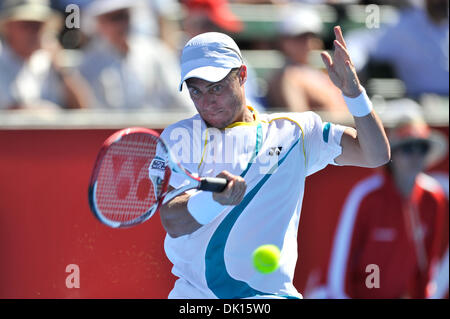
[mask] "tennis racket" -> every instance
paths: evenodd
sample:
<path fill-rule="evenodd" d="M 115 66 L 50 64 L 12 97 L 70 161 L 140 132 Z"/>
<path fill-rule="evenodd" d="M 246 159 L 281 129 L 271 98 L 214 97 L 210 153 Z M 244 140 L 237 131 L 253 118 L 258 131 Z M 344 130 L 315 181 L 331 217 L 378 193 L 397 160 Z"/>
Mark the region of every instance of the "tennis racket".
<path fill-rule="evenodd" d="M 168 147 L 155 131 L 144 128 L 135 127 L 121 130 L 113 134 L 106 140 L 101 148 L 96 160 L 90 180 L 88 193 L 90 209 L 100 222 L 113 228 L 133 226 L 144 222 L 154 215 L 162 205 L 188 190 L 193 189 L 216 192 L 222 192 L 227 184 L 227 179 L 207 177 L 201 178 L 194 176 L 180 165 L 172 155 Z M 181 187 L 168 190 L 170 178 L 173 172 L 184 175 L 186 182 Z"/>

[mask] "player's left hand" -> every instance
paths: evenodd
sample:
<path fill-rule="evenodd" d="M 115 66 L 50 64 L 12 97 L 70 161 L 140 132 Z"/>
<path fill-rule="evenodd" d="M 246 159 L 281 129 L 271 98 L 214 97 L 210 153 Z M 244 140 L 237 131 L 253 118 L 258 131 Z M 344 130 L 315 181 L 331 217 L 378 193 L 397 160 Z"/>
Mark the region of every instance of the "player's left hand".
<path fill-rule="evenodd" d="M 222 192 L 218 193 L 213 193 L 213 199 L 222 205 L 238 205 L 242 200 L 245 194 L 247 186 L 245 180 L 241 176 L 237 176 L 232 174 L 227 171 L 223 171 L 216 176 L 217 177 L 224 178 L 228 180 L 227 186 Z"/>
<path fill-rule="evenodd" d="M 332 58 L 329 53 L 325 51 L 320 54 L 326 67 L 331 80 L 343 93 L 345 95 L 352 98 L 356 97 L 361 93 L 363 89 L 360 83 L 354 66 L 352 62 L 345 43 L 340 26 L 335 26 L 334 31 L 336 39 L 334 41 L 334 53 Z"/>

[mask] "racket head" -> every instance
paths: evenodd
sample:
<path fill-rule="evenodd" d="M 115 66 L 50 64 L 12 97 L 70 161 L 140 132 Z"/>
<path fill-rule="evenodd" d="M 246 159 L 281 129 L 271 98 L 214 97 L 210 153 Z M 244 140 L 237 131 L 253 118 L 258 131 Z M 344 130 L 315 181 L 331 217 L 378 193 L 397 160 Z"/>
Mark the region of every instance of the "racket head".
<path fill-rule="evenodd" d="M 97 219 L 104 224 L 114 228 L 131 226 L 142 223 L 156 213 L 166 193 L 171 172 L 169 164 L 164 166 L 164 175 L 158 182 L 156 190 L 154 183 L 150 180 L 148 170 L 158 148 L 158 154 L 169 158 L 169 150 L 156 131 L 138 127 L 134 127 L 121 130 L 110 136 L 103 144 L 97 157 L 90 180 L 88 193 L 90 208 Z"/>

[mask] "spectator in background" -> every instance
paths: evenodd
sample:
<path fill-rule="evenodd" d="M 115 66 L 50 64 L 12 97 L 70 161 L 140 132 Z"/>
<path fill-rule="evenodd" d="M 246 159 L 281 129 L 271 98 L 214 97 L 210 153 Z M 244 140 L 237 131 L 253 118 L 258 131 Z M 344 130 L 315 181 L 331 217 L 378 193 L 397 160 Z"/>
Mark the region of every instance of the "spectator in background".
<path fill-rule="evenodd" d="M 181 0 L 181 2 L 186 8 L 187 12 L 183 20 L 183 29 L 189 39 L 199 34 L 207 32 L 213 32 L 236 33 L 243 31 L 243 24 L 239 19 L 230 9 L 227 0 Z"/>
<path fill-rule="evenodd" d="M 80 77 L 76 73 L 65 70 L 61 63 L 62 51 L 55 35 L 61 25 L 60 18 L 51 9 L 47 0 L 3 0 L 0 5 L 0 34 L 3 41 L 0 56 L 0 109 L 13 109 L 30 108 L 37 109 L 80 108 L 85 105 L 84 96 L 85 91 Z"/>
<path fill-rule="evenodd" d="M 346 35 L 349 51 L 353 52 L 352 58 L 358 71 L 362 70 L 370 60 L 390 64 L 393 68 L 396 76 L 404 82 L 407 96 L 417 99 L 423 94 L 429 93 L 448 96 L 449 92 L 449 31 L 448 0 L 425 0 L 423 7 L 415 5 L 400 9 L 398 20 L 391 25 L 385 25 L 380 30 L 374 29 L 363 30 Z"/>
<path fill-rule="evenodd" d="M 286 109 L 290 111 L 299 112 L 311 110 L 320 111 L 346 112 L 346 105 L 341 93 L 332 83 L 326 73 L 310 65 L 309 59 L 313 50 L 323 50 L 323 43 L 320 37 L 323 26 L 320 18 L 313 8 L 299 5 L 288 5 L 281 21 L 279 29 L 281 37 L 280 47 L 286 59 L 286 65 L 269 80 L 268 104 L 274 107 Z"/>
<path fill-rule="evenodd" d="M 173 110 L 194 111 L 194 107 L 187 93 L 181 94 L 176 90 L 179 80 L 179 63 L 175 54 L 158 38 L 140 34 L 131 30 L 132 9 L 139 2 L 130 0 L 95 0 L 86 7 L 84 24 L 87 32 L 91 34 L 91 41 L 86 47 L 82 63 L 79 68 L 81 73 L 89 83 L 94 97 L 90 103 L 92 107 L 99 108 L 129 110 L 135 109 Z"/>
<path fill-rule="evenodd" d="M 391 111 L 393 125 L 387 132 L 391 146 L 392 160 L 382 171 L 362 181 L 355 186 L 346 200 L 337 228 L 329 266 L 327 294 L 329 298 L 428 298 L 433 293 L 430 284 L 436 264 L 442 252 L 444 221 L 448 203 L 445 194 L 438 181 L 423 173 L 425 169 L 440 161 L 447 152 L 447 142 L 443 136 L 429 129 L 421 116 L 420 107 L 417 103 L 415 108 L 408 106 L 404 108 Z M 373 268 L 367 269 L 368 265 L 376 265 L 379 271 L 378 276 Z M 377 275 L 379 279 L 378 283 L 374 277 L 367 279 L 369 275 Z"/>
<path fill-rule="evenodd" d="M 181 5 L 178 0 L 146 0 L 151 8 L 153 13 L 155 22 L 157 29 L 157 36 L 173 50 L 177 51 L 179 50 L 180 38 L 182 37 L 181 26 L 178 20 L 175 18 L 180 16 L 181 10 Z"/>

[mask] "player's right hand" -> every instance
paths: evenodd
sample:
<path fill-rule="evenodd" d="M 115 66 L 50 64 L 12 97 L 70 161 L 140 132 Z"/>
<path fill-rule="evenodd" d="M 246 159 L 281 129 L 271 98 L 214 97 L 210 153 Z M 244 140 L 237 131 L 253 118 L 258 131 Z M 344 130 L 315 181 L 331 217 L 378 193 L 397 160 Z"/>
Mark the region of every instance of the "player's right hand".
<path fill-rule="evenodd" d="M 223 171 L 216 176 L 217 177 L 224 178 L 228 180 L 227 186 L 222 192 L 218 193 L 213 193 L 213 199 L 222 205 L 238 205 L 242 200 L 245 194 L 247 186 L 245 180 L 241 176 L 237 176 L 233 175 L 227 171 Z"/>

